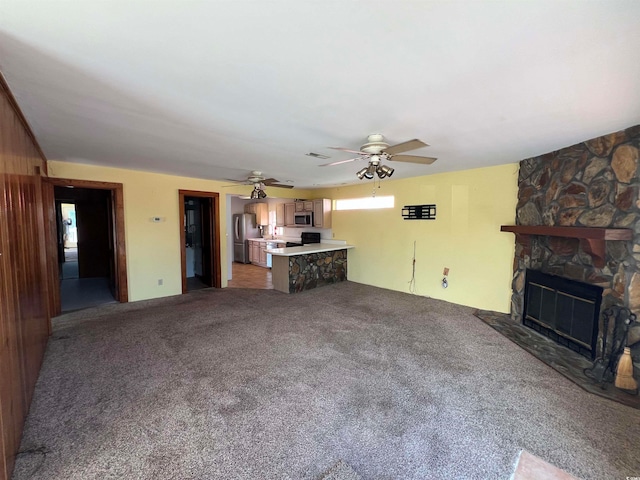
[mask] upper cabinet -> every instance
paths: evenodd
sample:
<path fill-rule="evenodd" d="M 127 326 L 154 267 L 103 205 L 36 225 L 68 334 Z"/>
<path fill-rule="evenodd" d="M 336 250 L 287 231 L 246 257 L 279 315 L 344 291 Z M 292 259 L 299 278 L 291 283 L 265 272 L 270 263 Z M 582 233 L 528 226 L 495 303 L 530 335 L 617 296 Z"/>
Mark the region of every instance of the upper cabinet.
<path fill-rule="evenodd" d="M 294 204 L 295 208 L 295 212 L 299 213 L 300 212 L 313 212 L 314 208 L 314 204 L 312 200 L 307 200 L 309 201 L 296 201 Z"/>
<path fill-rule="evenodd" d="M 295 218 L 294 220 L 295 212 L 295 204 L 293 203 L 286 203 L 288 204 L 284 204 L 284 216 L 285 214 L 284 226 L 294 226 L 295 224 Z"/>
<path fill-rule="evenodd" d="M 314 200 L 300 201 L 276 205 L 276 226 L 281 227 L 300 227 L 300 225 L 295 225 L 295 213 L 304 212 L 313 213 L 313 227 L 322 228 L 331 228 L 331 221 L 332 201 L 329 199 L 316 199 Z"/>
<path fill-rule="evenodd" d="M 266 203 L 249 203 L 245 205 L 244 213 L 252 213 L 256 215 L 256 225 L 268 225 L 269 221 L 268 204 Z"/>
<path fill-rule="evenodd" d="M 323 228 L 331 228 L 331 217 L 332 201 L 329 199 L 314 199 L 313 202 L 313 211 L 314 215 L 313 217 L 314 227 Z"/>
<path fill-rule="evenodd" d="M 279 227 L 283 227 L 286 225 L 285 218 L 285 204 L 283 203 L 281 204 L 277 204 L 276 207 L 276 226 Z"/>

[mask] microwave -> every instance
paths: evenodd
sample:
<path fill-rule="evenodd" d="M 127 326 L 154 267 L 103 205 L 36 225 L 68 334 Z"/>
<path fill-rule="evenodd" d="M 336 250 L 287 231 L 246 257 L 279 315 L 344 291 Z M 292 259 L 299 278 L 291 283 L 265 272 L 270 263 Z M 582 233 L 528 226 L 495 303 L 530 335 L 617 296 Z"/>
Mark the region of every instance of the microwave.
<path fill-rule="evenodd" d="M 313 226 L 313 213 L 309 212 L 300 212 L 294 214 L 294 225 L 299 226 Z"/>

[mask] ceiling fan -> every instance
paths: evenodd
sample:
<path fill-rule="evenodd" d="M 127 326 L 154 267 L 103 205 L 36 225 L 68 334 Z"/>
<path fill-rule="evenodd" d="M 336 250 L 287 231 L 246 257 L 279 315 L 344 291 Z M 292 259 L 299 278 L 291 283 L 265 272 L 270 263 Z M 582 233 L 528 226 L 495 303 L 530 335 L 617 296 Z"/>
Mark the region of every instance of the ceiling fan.
<path fill-rule="evenodd" d="M 266 198 L 266 193 L 264 190 L 265 186 L 272 186 L 280 188 L 293 188 L 293 185 L 287 185 L 279 183 L 279 181 L 273 178 L 265 178 L 261 171 L 251 171 L 246 180 L 226 179 L 230 181 L 241 184 L 253 185 L 254 189 L 251 193 L 250 199 L 255 199 Z"/>
<path fill-rule="evenodd" d="M 333 166 L 358 160 L 367 159 L 370 164 L 356 173 L 359 179 L 367 178 L 371 180 L 376 172 L 380 179 L 389 176 L 393 175 L 394 169 L 385 165 L 382 165 L 381 161 L 394 161 L 430 165 L 438 159 L 430 157 L 411 155 L 405 155 L 401 153 L 428 146 L 428 145 L 420 140 L 415 139 L 391 146 L 384 141 L 384 136 L 380 134 L 372 134 L 367 137 L 367 143 L 361 146 L 359 151 L 340 147 L 328 147 L 333 149 L 356 154 L 359 156 L 350 159 L 338 161 L 320 165 L 321 166 Z"/>

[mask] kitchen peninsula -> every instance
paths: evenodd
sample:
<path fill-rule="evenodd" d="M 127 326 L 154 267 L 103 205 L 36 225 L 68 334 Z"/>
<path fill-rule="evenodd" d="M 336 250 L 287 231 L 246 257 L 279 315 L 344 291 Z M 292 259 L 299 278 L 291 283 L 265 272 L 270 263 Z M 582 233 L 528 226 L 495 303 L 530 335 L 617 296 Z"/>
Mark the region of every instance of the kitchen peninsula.
<path fill-rule="evenodd" d="M 355 247 L 352 245 L 347 245 L 345 241 L 333 240 L 320 243 L 305 244 L 301 246 L 271 249 L 266 251 L 273 255 L 272 268 L 272 278 L 274 289 L 286 293 L 295 293 L 325 285 L 347 280 L 347 250 Z"/>

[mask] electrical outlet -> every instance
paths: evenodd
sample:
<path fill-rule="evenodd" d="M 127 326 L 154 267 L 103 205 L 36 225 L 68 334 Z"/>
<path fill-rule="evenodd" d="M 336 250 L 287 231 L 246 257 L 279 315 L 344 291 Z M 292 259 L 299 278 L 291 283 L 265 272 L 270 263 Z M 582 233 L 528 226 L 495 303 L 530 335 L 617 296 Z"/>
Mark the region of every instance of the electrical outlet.
<path fill-rule="evenodd" d="M 163 285 L 163 279 L 158 279 L 158 285 L 161 286 Z"/>

